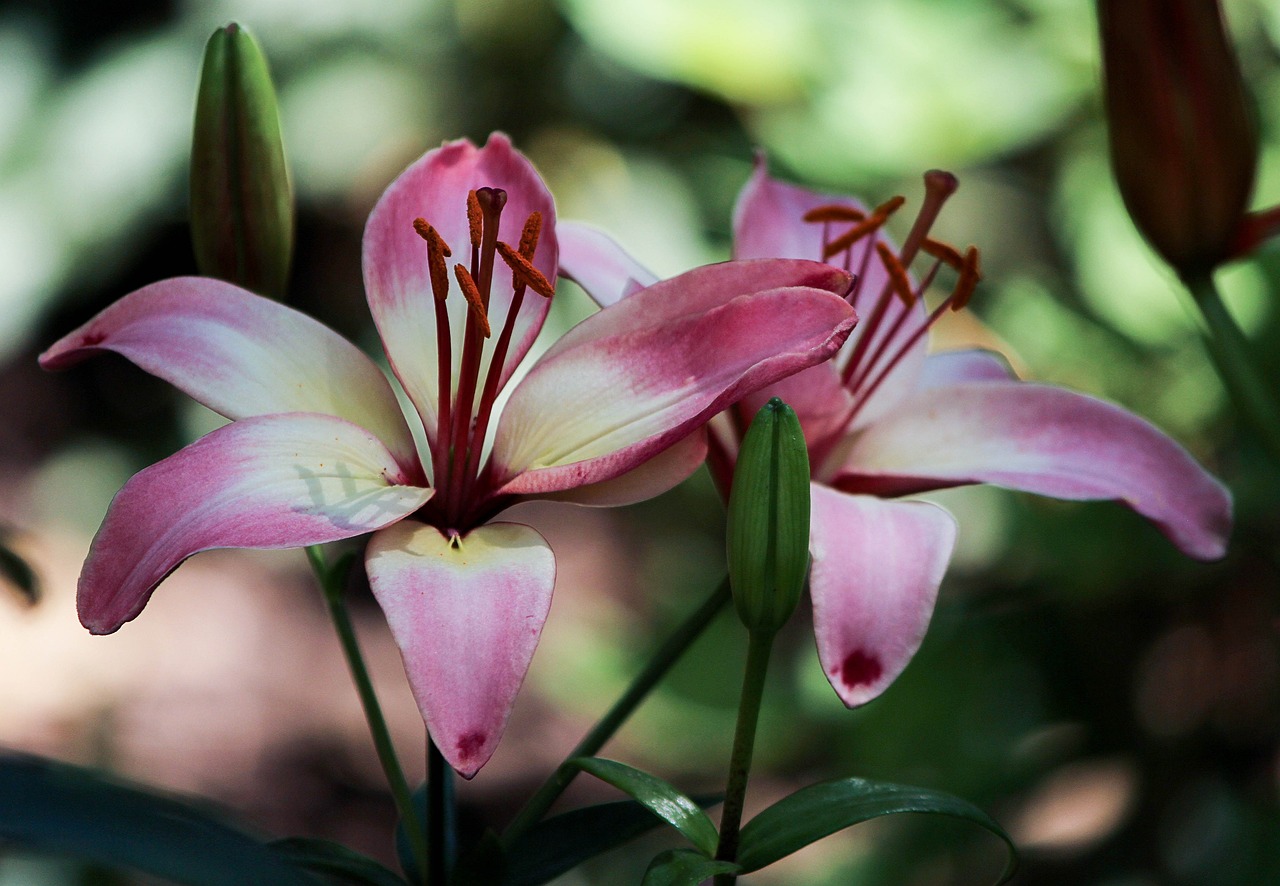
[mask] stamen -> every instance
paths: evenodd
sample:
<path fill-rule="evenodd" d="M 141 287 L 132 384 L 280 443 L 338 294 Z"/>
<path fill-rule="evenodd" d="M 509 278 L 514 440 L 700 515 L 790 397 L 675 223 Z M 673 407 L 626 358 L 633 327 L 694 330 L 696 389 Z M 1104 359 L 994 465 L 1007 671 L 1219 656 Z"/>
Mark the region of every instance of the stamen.
<path fill-rule="evenodd" d="M 888 217 L 898 210 L 905 202 L 905 198 L 900 195 L 895 195 L 874 209 L 872 214 L 879 216 Z"/>
<path fill-rule="evenodd" d="M 539 238 L 542 224 L 542 214 L 538 211 L 532 211 L 527 219 L 523 228 L 519 246 L 519 253 L 527 259 L 531 259 L 535 253 Z"/>
<path fill-rule="evenodd" d="M 981 272 L 979 266 L 979 254 L 976 247 L 971 246 L 965 253 L 958 280 L 951 298 L 951 307 L 952 311 L 958 311 L 965 307 L 971 298 L 981 277 Z"/>
<path fill-rule="evenodd" d="M 469 228 L 469 236 L 472 247 L 479 248 L 482 237 L 481 219 L 482 215 L 476 189 L 471 189 L 468 194 L 467 201 L 467 213 Z"/>
<path fill-rule="evenodd" d="M 513 272 L 513 288 L 523 283 L 544 297 L 551 298 L 554 294 L 554 288 L 544 275 L 521 254 L 512 250 L 510 246 L 500 240 L 496 245 L 497 250 Z"/>
<path fill-rule="evenodd" d="M 964 259 L 958 250 L 946 243 L 926 237 L 922 244 L 921 249 L 927 254 L 937 259 L 949 267 L 958 271 L 962 269 Z"/>
<path fill-rule="evenodd" d="M 415 230 L 427 243 L 429 276 L 434 297 L 439 301 L 446 300 L 449 288 L 447 267 L 445 259 L 453 254 L 437 230 L 422 218 L 416 218 L 413 223 Z"/>
<path fill-rule="evenodd" d="M 890 285 L 905 305 L 910 306 L 915 302 L 916 296 L 905 268 L 898 258 L 884 242 L 878 240 L 875 245 L 877 253 L 889 276 Z"/>
<path fill-rule="evenodd" d="M 488 338 L 491 333 L 490 327 L 484 303 L 479 290 L 469 271 L 461 264 L 456 264 L 454 270 L 459 284 L 484 337 Z"/>
<path fill-rule="evenodd" d="M 867 235 L 882 227 L 891 215 L 906 202 L 902 196 L 896 196 L 877 207 L 869 216 L 839 237 L 825 245 L 823 251 L 823 257 L 824 261 L 844 251 Z"/>
<path fill-rule="evenodd" d="M 848 222 L 860 222 L 866 218 L 866 213 L 853 207 L 837 204 L 827 204 L 810 210 L 801 217 L 804 222 L 831 222 L 835 221 Z"/>

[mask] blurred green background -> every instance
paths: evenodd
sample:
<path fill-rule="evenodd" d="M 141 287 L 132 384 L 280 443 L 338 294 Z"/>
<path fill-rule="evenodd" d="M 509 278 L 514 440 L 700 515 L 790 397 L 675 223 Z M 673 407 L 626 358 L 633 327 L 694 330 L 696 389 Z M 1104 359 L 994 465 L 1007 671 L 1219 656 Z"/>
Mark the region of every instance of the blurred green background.
<path fill-rule="evenodd" d="M 138 622 L 110 639 L 85 638 L 71 611 L 75 570 L 111 496 L 130 474 L 214 426 L 211 416 L 119 359 L 102 359 L 55 377 L 35 367 L 38 351 L 120 295 L 164 276 L 195 272 L 186 226 L 186 158 L 200 54 L 212 29 L 234 19 L 252 28 L 273 65 L 300 215 L 291 302 L 376 350 L 359 280 L 360 229 L 373 201 L 405 163 L 444 139 L 507 131 L 551 184 L 560 216 L 600 223 L 661 274 L 728 255 L 730 209 L 758 148 L 783 177 L 878 202 L 898 192 L 918 202 L 923 169 L 946 167 L 963 183 L 936 230 L 946 239 L 983 248 L 986 277 L 971 309 L 1004 344 L 1021 374 L 1112 398 L 1161 425 L 1232 486 L 1239 520 L 1227 560 L 1207 566 L 1184 559 L 1146 523 L 1114 504 L 1063 504 L 984 488 L 936 495 L 961 521 L 961 543 L 924 648 L 900 681 L 869 707 L 848 713 L 824 682 L 804 614 L 781 635 L 757 748 L 754 806 L 810 781 L 853 774 L 951 791 L 989 810 L 1024 846 L 1020 883 L 1120 886 L 1280 883 L 1280 665 L 1276 638 L 1280 479 L 1234 420 L 1181 293 L 1129 225 L 1107 168 L 1092 3 L 1081 0 L 392 0 L 49 2 L 0 2 L 0 525 L 41 574 L 47 599 L 34 609 L 0 599 L 0 744 L 105 765 L 155 785 L 205 794 L 266 831 L 331 836 L 387 859 L 392 810 L 301 554 L 202 554 L 177 573 Z M 459 791 L 467 817 L 503 823 L 613 697 L 662 633 L 707 594 L 722 574 L 721 505 L 701 475 L 657 501 L 607 513 L 534 506 L 525 513 L 551 540 L 562 563 L 556 605 L 507 737 L 490 767 Z M 723 617 L 606 753 L 656 771 L 691 791 L 719 789 L 729 747 L 745 632 Z M 835 836 L 747 882 L 932 886 L 991 883 L 1001 866 L 1001 846 L 975 828 L 905 817 Z M 1257 204 L 1280 199 L 1280 6 L 1263 0 L 1225 3 L 1265 134 Z M 1280 262 L 1273 251 L 1220 273 L 1231 307 L 1275 372 L 1280 368 Z M 421 728 L 372 600 L 363 599 L 362 626 L 404 757 L 421 776 Z M 0 853 L 0 884 L 132 882 L 63 862 Z M 671 841 L 655 838 L 614 853 L 561 880 L 565 884 L 637 882 L 649 856 Z M 591 310 L 582 295 L 563 283 L 552 322 L 562 327 Z M 578 786 L 576 800 L 613 798 L 606 789 Z"/>

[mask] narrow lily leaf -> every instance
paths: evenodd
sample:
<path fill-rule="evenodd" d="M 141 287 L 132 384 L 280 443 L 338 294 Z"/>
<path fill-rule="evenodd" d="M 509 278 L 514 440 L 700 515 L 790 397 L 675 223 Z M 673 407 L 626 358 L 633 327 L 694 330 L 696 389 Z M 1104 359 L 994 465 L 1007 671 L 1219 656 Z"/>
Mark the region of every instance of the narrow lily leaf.
<path fill-rule="evenodd" d="M 281 137 L 277 101 L 265 57 L 248 29 L 234 23 L 216 31 L 207 44 L 197 101 L 191 158 L 190 203 L 192 234 L 198 266 L 203 274 L 227 280 L 259 293 L 278 298 L 284 295 L 293 246 L 294 208 Z"/>
<path fill-rule="evenodd" d="M 695 801 L 666 782 L 650 774 L 618 762 L 600 758 L 579 758 L 571 760 L 571 764 L 625 792 L 660 818 L 678 830 L 706 855 L 715 853 L 718 837 L 715 826 Z"/>
<path fill-rule="evenodd" d="M 739 866 L 731 862 L 712 859 L 694 850 L 686 849 L 673 849 L 662 853 L 655 857 L 646 871 L 641 886 L 695 886 L 719 874 L 737 874 L 740 870 Z"/>
<path fill-rule="evenodd" d="M 1009 847 L 1010 859 L 998 883 L 1007 882 L 1017 867 L 1016 847 L 998 823 L 980 809 L 957 797 L 923 788 L 876 782 L 858 778 L 846 778 L 805 787 L 762 811 L 742 829 L 738 861 L 744 873 L 759 870 L 822 838 L 848 827 L 884 815 L 907 812 L 942 814 L 974 823 L 999 837 Z"/>
<path fill-rule="evenodd" d="M 653 829 L 660 823 L 648 808 L 631 799 L 576 809 L 548 819 L 536 825 L 509 846 L 506 853 L 507 873 L 503 886 L 540 886 L 583 863 Z M 720 797 L 695 797 L 700 807 L 708 807 L 720 802 Z"/>
<path fill-rule="evenodd" d="M 189 886 L 239 886 L 250 883 L 269 883 L 281 886 L 316 886 L 322 881 L 298 867 L 254 837 L 227 824 L 214 814 L 179 800 L 146 792 L 108 779 L 90 770 L 22 754 L 0 754 L 0 843 L 9 843 L 37 851 L 70 855 L 116 867 L 129 868 Z"/>
<path fill-rule="evenodd" d="M 299 867 L 325 875 L 328 880 L 338 883 L 368 886 L 405 886 L 405 881 L 377 861 L 336 842 L 318 839 L 302 838 L 286 838 L 269 843 L 269 848 Z"/>
<path fill-rule="evenodd" d="M 28 605 L 33 606 L 39 602 L 40 596 L 39 583 L 34 571 L 24 559 L 0 540 L 0 580 L 14 590 L 20 599 Z"/>

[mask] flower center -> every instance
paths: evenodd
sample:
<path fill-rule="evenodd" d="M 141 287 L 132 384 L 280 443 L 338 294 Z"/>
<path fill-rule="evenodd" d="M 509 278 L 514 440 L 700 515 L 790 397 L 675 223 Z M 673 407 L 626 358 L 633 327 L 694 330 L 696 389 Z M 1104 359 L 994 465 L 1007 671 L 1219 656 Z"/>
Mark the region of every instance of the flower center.
<path fill-rule="evenodd" d="M 854 345 L 843 358 L 837 357 L 841 383 L 851 396 L 849 407 L 828 439 L 811 441 L 811 456 L 816 468 L 853 424 L 869 399 L 947 310 L 959 311 L 967 304 L 981 276 L 978 250 L 971 246 L 963 254 L 951 246 L 928 236 L 946 200 L 954 193 L 959 184 L 952 174 L 934 170 L 925 173 L 926 198 L 901 249 L 896 254 L 877 234 L 892 215 L 905 203 L 903 197 L 895 197 L 867 213 L 843 204 L 822 205 L 804 214 L 804 221 L 823 225 L 821 260 L 836 264 L 855 275 L 855 284 L 847 298 L 860 317 Z M 924 313 L 915 307 L 944 265 L 956 271 L 956 280 L 950 293 L 931 311 Z M 908 269 L 921 252 L 932 259 L 919 284 L 913 287 Z M 873 276 L 867 273 L 873 260 L 884 270 L 885 280 L 880 286 L 869 285 Z"/>
<path fill-rule="evenodd" d="M 425 508 L 433 523 L 451 528 L 466 529 L 483 492 L 480 480 L 488 467 L 481 464 L 484 443 L 503 378 L 508 352 L 518 316 L 528 288 L 548 300 L 554 293 L 553 286 L 533 264 L 543 219 L 538 211 L 532 212 L 524 223 L 519 246 L 515 249 L 498 239 L 499 223 L 508 195 L 501 189 L 488 187 L 469 191 L 467 205 L 470 247 L 469 263 L 455 263 L 452 273 L 468 306 L 456 385 L 454 379 L 452 334 L 446 302 L 451 288 L 446 260 L 453 253 L 438 231 L 423 218 L 413 220 L 414 228 L 426 243 L 429 275 L 435 306 L 438 383 L 437 425 L 430 446 L 434 480 L 438 493 Z M 512 294 L 497 338 L 492 340 L 491 296 L 496 261 L 499 257 L 512 273 Z M 486 349 L 490 352 L 486 370 L 484 357 Z"/>

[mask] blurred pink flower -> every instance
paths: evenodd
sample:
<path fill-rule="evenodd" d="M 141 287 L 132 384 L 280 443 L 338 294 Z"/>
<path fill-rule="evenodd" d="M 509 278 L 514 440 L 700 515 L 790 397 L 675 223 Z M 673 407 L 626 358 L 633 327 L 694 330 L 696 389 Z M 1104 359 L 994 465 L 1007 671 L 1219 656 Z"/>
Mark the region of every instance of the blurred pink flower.
<path fill-rule="evenodd" d="M 215 547 L 296 547 L 372 533 L 365 557 L 370 583 L 400 647 L 412 689 L 433 739 L 456 770 L 469 778 L 489 759 L 499 740 L 541 634 L 555 580 L 555 556 L 541 535 L 529 526 L 493 519 L 515 502 L 538 497 L 615 505 L 656 495 L 688 476 L 705 457 L 704 422 L 749 392 L 826 359 L 840 347 L 854 323 L 847 273 L 817 262 L 785 260 L 724 263 L 664 282 L 575 326 L 529 367 L 500 408 L 497 401 L 544 324 L 557 271 L 554 204 L 536 171 L 500 134 L 480 148 L 458 140 L 426 154 L 391 184 L 372 212 L 365 232 L 363 260 L 367 298 L 392 370 L 414 408 L 406 418 L 383 371 L 353 345 L 305 315 L 216 279 L 178 278 L 150 285 L 120 300 L 40 356 L 43 367 L 61 369 L 100 351 L 116 351 L 233 421 L 137 475 L 118 493 L 93 543 L 79 582 L 80 621 L 94 633 L 110 633 L 139 614 L 155 587 L 189 555 Z M 447 269 L 450 246 L 463 249 L 464 262 Z"/>
<path fill-rule="evenodd" d="M 813 192 L 774 180 L 760 163 L 739 199 L 735 215 L 735 258 L 806 257 L 837 262 L 858 277 L 849 299 L 861 318 L 838 357 L 752 394 L 712 422 L 709 466 L 726 494 L 738 445 L 751 416 L 768 397 L 779 396 L 794 408 L 803 426 L 813 471 L 810 587 L 819 657 L 832 686 L 847 706 L 860 705 L 878 696 L 904 669 L 923 639 L 955 540 L 955 520 L 939 506 L 900 496 L 974 483 L 989 483 L 1066 499 L 1118 499 L 1155 523 L 1185 553 L 1204 560 L 1222 556 L 1231 524 L 1230 494 L 1179 445 L 1143 419 L 1104 401 L 1062 389 L 1017 381 L 1002 358 L 986 350 L 927 354 L 927 331 L 945 310 L 963 308 L 978 280 L 977 251 L 961 253 L 926 236 L 942 205 L 956 187 L 955 177 L 937 171 L 926 174 L 927 199 L 902 249 L 896 253 L 879 228 L 901 203 L 900 197 L 869 211 L 853 200 Z M 655 277 L 598 230 L 567 222 L 560 226 L 562 273 L 584 286 L 602 305 L 625 304 L 630 293 L 651 283 Z M 930 313 L 921 296 L 943 264 L 959 272 L 955 290 Z M 935 258 L 920 285 L 905 270 L 921 250 Z"/>

